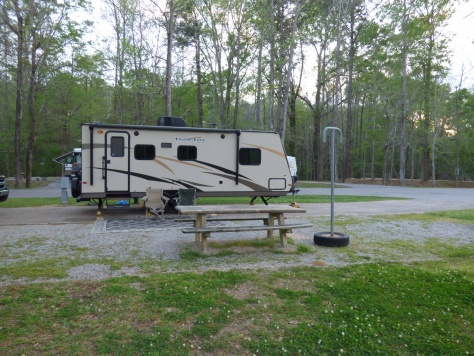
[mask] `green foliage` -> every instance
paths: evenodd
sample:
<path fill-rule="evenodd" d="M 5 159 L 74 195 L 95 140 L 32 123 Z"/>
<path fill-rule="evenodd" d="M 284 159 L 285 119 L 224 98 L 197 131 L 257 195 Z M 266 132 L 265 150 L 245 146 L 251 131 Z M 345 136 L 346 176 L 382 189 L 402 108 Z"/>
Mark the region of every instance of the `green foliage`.
<path fill-rule="evenodd" d="M 474 222 L 474 209 L 469 209 L 467 210 L 443 211 L 437 212 L 426 213 L 426 215 L 436 217 L 434 218 L 438 217 L 456 220 L 466 221 L 470 222 Z"/>
<path fill-rule="evenodd" d="M 15 208 L 30 207 L 34 207 L 52 205 L 61 205 L 61 198 L 10 198 L 3 202 L 0 208 Z M 74 199 L 70 198 L 69 201 L 72 204 L 76 204 Z"/>
<path fill-rule="evenodd" d="M 433 144 L 435 125 L 439 129 L 434 150 L 435 179 L 454 179 L 455 168 L 460 168 L 461 179 L 469 180 L 474 178 L 473 93 L 460 85 L 455 91 L 444 82 L 449 66 L 448 38 L 442 30 L 450 18 L 455 2 L 450 0 L 408 2 L 407 7 L 407 37 L 403 37 L 404 11 L 401 4 L 386 1 L 370 5 L 370 12 L 361 1 L 353 4 L 355 19 L 350 18 L 351 6 L 341 8 L 340 21 L 334 6 L 327 2 L 302 2 L 298 23 L 298 36 L 290 38 L 294 7 L 274 1 L 272 10 L 267 2 L 227 1 L 196 2 L 175 2 L 176 28 L 174 39 L 172 83 L 172 115 L 185 117 L 189 126 L 198 127 L 198 93 L 196 53 L 200 54 L 201 87 L 204 126 L 245 129 L 270 129 L 270 89 L 277 91 L 273 110 L 275 131 L 286 129 L 285 144 L 286 152 L 297 157 L 300 179 L 315 179 L 318 174 L 327 180 L 329 175 L 327 146 L 322 144 L 320 135 L 323 127 L 336 125 L 346 131 L 348 114 L 353 118 L 352 132 L 342 134 L 351 140 L 350 147 L 338 150 L 339 162 L 350 153 L 352 176 L 356 178 L 372 176 L 397 179 L 399 174 L 401 97 L 402 87 L 402 48 L 406 42 L 408 65 L 405 108 L 407 117 L 405 136 L 407 147 L 406 176 L 420 178 L 421 167 L 430 163 L 429 145 Z M 161 41 L 167 25 L 169 9 L 148 8 L 136 1 L 120 2 L 115 15 L 108 7 L 104 13 L 111 27 L 120 30 L 105 38 L 103 29 L 97 29 L 92 42 L 86 42 L 85 31 L 92 25 L 90 17 L 80 22 L 70 16 L 73 8 L 87 8 L 86 1 L 70 1 L 46 7 L 36 3 L 38 12 L 27 12 L 28 2 L 19 11 L 46 15 L 40 25 L 55 31 L 43 31 L 38 53 L 42 58 L 37 73 L 35 99 L 36 126 L 30 128 L 26 76 L 20 137 L 21 151 L 19 159 L 21 170 L 25 172 L 26 150 L 29 137 L 37 137 L 34 146 L 32 176 L 60 175 L 60 168 L 52 159 L 80 145 L 79 123 L 95 121 L 114 123 L 155 125 L 157 117 L 165 114 L 164 65 L 166 50 Z M 16 36 L 10 25 L 16 21 L 11 1 L 5 1 L 6 16 L 1 19 L 0 91 L 0 173 L 12 176 L 15 169 L 14 151 L 16 96 Z M 336 73 L 346 76 L 349 63 L 347 44 L 351 35 L 357 40 L 354 64 L 352 113 L 348 113 L 345 93 L 335 119 Z M 290 86 L 287 127 L 282 129 L 284 86 L 288 73 L 289 49 L 290 43 L 297 43 Z M 271 40 L 275 41 L 274 82 L 270 84 Z M 25 34 L 30 39 L 36 18 L 25 16 L 28 20 Z M 64 22 L 55 23 L 53 14 L 66 9 Z M 31 61 L 29 51 L 23 60 L 25 73 L 29 73 Z M 269 13 L 274 15 L 274 33 L 270 34 Z M 338 57 L 333 52 L 338 37 L 341 49 Z M 355 21 L 353 34 L 348 31 L 351 20 Z M 148 10 L 156 15 L 151 18 L 145 15 Z"/>

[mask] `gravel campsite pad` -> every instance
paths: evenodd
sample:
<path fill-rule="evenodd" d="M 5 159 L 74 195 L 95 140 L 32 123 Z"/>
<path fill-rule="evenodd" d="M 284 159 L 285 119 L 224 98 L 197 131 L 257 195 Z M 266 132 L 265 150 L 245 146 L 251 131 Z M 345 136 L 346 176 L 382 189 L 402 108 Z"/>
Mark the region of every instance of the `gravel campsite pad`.
<path fill-rule="evenodd" d="M 376 261 L 414 261 L 444 258 L 457 249 L 470 248 L 474 245 L 474 225 L 439 221 L 426 221 L 409 216 L 391 216 L 398 204 L 402 213 L 430 211 L 426 206 L 422 207 L 397 201 L 385 201 L 373 203 L 342 203 L 337 205 L 338 212 L 335 228 L 350 236 L 350 246 L 342 248 L 328 248 L 313 245 L 313 234 L 319 231 L 328 231 L 328 204 L 305 204 L 306 214 L 288 217 L 287 222 L 312 223 L 314 227 L 297 230 L 289 236 L 292 240 L 291 248 L 287 250 L 236 246 L 225 248 L 221 246 L 223 242 L 264 240 L 264 234 L 258 232 L 234 233 L 228 236 L 221 235 L 210 240 L 217 245 L 211 245 L 215 253 L 208 256 L 198 256 L 193 237 L 183 234 L 178 226 L 172 222 L 173 216 L 167 217 L 164 223 L 157 222 L 149 224 L 144 223 L 145 218 L 140 209 L 132 216 L 106 215 L 103 220 L 96 220 L 93 207 L 44 207 L 40 209 L 31 208 L 30 217 L 20 219 L 20 209 L 0 209 L 5 219 L 0 231 L 0 285 L 52 280 L 82 279 L 95 280 L 124 275 L 140 275 L 158 272 L 275 268 L 294 266 L 329 266 Z M 23 270 L 37 271 L 27 276 L 9 271 Z M 76 222 L 63 220 L 65 216 L 75 217 Z M 40 211 L 44 216 L 38 217 Z"/>

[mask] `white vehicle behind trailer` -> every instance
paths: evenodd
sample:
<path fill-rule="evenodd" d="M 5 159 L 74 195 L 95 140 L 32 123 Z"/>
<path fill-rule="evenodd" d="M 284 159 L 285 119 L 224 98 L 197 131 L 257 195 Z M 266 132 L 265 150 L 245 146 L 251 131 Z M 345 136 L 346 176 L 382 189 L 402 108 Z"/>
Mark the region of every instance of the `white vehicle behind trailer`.
<path fill-rule="evenodd" d="M 245 196 L 266 198 L 287 195 L 292 185 L 292 179 L 287 159 L 279 135 L 273 132 L 193 128 L 182 126 L 160 126 L 160 118 L 157 126 L 123 125 L 96 123 L 82 124 L 82 172 L 71 179 L 73 196 L 81 200 L 98 200 L 100 208 L 104 199 L 112 198 L 142 198 L 145 194 L 146 188 L 162 188 L 169 197 L 175 195 L 179 188 L 195 188 L 198 196 Z M 170 120 L 174 123 L 182 121 Z"/>
<path fill-rule="evenodd" d="M 81 148 L 74 148 L 73 151 L 67 153 L 53 159 L 53 161 L 57 163 L 62 165 L 63 169 L 63 175 L 66 176 L 72 176 L 70 175 L 75 173 L 73 172 L 79 168 L 81 164 Z"/>

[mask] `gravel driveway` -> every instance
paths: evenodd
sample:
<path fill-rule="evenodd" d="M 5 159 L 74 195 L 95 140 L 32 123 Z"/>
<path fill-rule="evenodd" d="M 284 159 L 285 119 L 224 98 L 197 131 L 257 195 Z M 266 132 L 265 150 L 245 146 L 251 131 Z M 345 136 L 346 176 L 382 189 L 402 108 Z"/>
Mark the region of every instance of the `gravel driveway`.
<path fill-rule="evenodd" d="M 390 215 L 419 213 L 440 210 L 474 209 L 474 189 L 426 188 L 415 188 L 357 185 L 347 185 L 348 188 L 336 188 L 336 194 L 405 197 L 411 199 L 361 203 L 335 203 L 335 230 L 350 235 L 351 241 L 347 248 L 334 249 L 315 246 L 313 242 L 314 232 L 329 231 L 330 204 L 301 204 L 307 213 L 288 217 L 289 222 L 310 222 L 315 226 L 311 228 L 296 230 L 291 236 L 295 245 L 308 246 L 304 254 L 291 251 L 276 253 L 262 249 L 247 248 L 227 256 L 212 256 L 183 261 L 182 254 L 194 250 L 193 236 L 183 233 L 172 221 L 173 216 L 167 216 L 167 224 L 154 223 L 144 224 L 144 211 L 137 205 L 125 211 L 111 211 L 106 213 L 103 220 L 96 220 L 96 206 L 53 206 L 34 208 L 0 208 L 0 268 L 32 264 L 49 259 L 54 263 L 67 262 L 75 266 L 68 267 L 66 279 L 79 280 L 83 279 L 96 280 L 115 276 L 177 271 L 204 271 L 210 269 L 226 270 L 235 268 L 246 269 L 312 265 L 323 266 L 383 260 L 402 261 L 437 259 L 440 255 L 425 247 L 436 241 L 445 248 L 474 245 L 474 225 L 443 222 L 427 223 L 421 220 L 394 218 Z M 54 181 L 48 187 L 32 190 L 11 190 L 10 199 L 30 194 L 37 197 L 46 196 L 57 196 L 60 204 L 60 190 L 58 181 Z M 229 235 L 217 234 L 214 241 L 252 239 L 262 236 L 257 231 Z M 21 278 L 14 280 L 6 274 L 0 277 L 0 285 L 16 283 L 28 283 L 51 280 L 48 276 L 34 280 Z M 298 194 L 329 194 L 328 188 L 304 189 Z M 122 228 L 109 229 L 105 226 L 126 221 Z M 120 264 L 120 268 L 112 269 L 110 261 Z"/>

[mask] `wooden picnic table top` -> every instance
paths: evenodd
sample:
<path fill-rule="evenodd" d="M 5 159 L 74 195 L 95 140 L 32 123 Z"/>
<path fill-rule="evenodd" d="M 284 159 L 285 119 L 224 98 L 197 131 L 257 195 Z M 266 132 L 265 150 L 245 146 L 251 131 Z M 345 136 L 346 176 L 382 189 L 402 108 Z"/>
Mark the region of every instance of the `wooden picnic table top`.
<path fill-rule="evenodd" d="M 288 205 L 279 205 L 275 204 L 263 205 L 230 205 L 205 205 L 183 206 L 176 206 L 175 209 L 182 214 L 240 214 L 275 213 L 281 214 L 282 213 L 306 213 L 306 209 L 298 208 Z"/>

